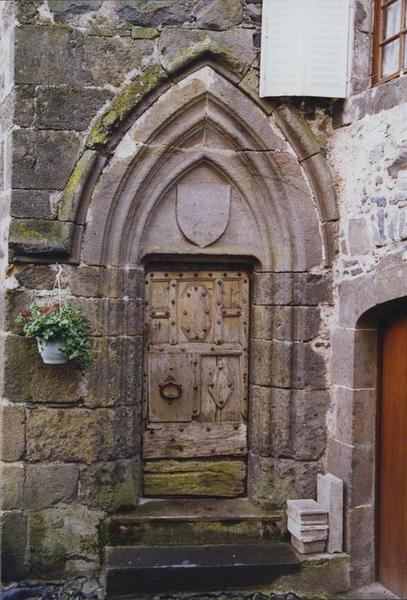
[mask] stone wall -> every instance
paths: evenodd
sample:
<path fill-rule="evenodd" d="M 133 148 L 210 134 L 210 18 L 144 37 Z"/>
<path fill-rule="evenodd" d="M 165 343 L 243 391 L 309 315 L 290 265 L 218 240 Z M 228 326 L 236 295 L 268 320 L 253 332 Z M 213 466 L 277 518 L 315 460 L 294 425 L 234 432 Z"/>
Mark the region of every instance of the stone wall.
<path fill-rule="evenodd" d="M 1 62 L 11 72 L 4 76 L 1 147 L 7 161 L 5 188 L 12 187 L 10 202 L 3 202 L 6 231 L 12 217 L 10 236 L 13 256 L 7 274 L 3 339 L 4 355 L 2 442 L 3 575 L 7 584 L 20 580 L 65 580 L 85 574 L 88 578 L 98 574 L 102 537 L 99 524 L 108 513 L 135 505 L 139 494 L 139 416 L 142 373 L 141 356 L 143 321 L 141 298 L 142 271 L 126 272 L 124 287 L 122 270 L 113 268 L 69 265 L 68 251 L 73 231 L 72 219 L 58 211 L 69 180 L 73 190 L 76 184 L 69 178 L 90 137 L 94 148 L 127 117 L 122 94 L 138 76 L 148 73 L 142 85 L 151 85 L 147 78 L 152 69 L 165 73 L 187 42 L 192 56 L 208 47 L 222 55 L 241 55 L 235 66 L 235 77 L 240 80 L 257 59 L 259 40 L 260 2 L 251 2 L 244 6 L 240 0 L 175 2 L 112 1 L 21 0 L 2 4 L 2 25 L 12 33 L 15 24 L 15 41 L 4 35 L 2 52 L 15 51 L 15 59 Z M 90 320 L 92 340 L 98 352 L 94 370 L 84 378 L 74 367 L 47 369 L 39 359 L 34 342 L 21 337 L 14 323 L 15 317 L 25 305 L 48 294 L 54 284 L 55 266 L 48 266 L 49 256 L 63 263 L 63 285 L 66 299 L 82 308 Z M 114 97 L 119 99 L 103 122 L 99 120 Z M 13 156 L 7 132 L 12 128 Z M 103 148 L 100 160 L 109 154 L 109 148 Z"/>
<path fill-rule="evenodd" d="M 407 77 L 370 89 L 372 14 L 370 0 L 354 2 L 355 30 L 350 81 L 351 97 L 344 103 L 321 99 L 259 100 L 258 93 L 261 0 L 245 0 L 19 0 L 1 3 L 1 65 L 5 70 L 0 79 L 0 182 L 2 200 L 0 276 L 4 285 L 2 336 L 4 371 L 2 394 L 3 567 L 7 583 L 98 576 L 103 539 L 99 525 L 110 512 L 134 506 L 140 492 L 139 462 L 143 316 L 143 268 L 81 260 L 82 236 L 92 228 L 87 206 L 98 178 L 120 147 L 118 166 L 126 161 L 126 144 L 117 145 L 130 127 L 164 92 L 206 60 L 260 108 L 283 142 L 290 145 L 283 171 L 292 185 L 290 199 L 299 191 L 314 203 L 322 245 L 305 266 L 257 273 L 253 287 L 253 374 L 251 390 L 254 411 L 250 493 L 261 502 L 282 505 L 286 498 L 314 494 L 317 470 L 329 469 L 345 480 L 347 513 L 346 547 L 353 557 L 354 582 L 368 582 L 374 578 L 374 544 L 373 531 L 374 499 L 373 455 L 376 384 L 356 377 L 359 372 L 375 375 L 375 327 L 359 335 L 360 317 L 374 305 L 405 295 L 404 274 L 407 231 L 405 203 L 407 186 L 406 105 L 401 100 Z M 98 350 L 96 368 L 84 378 L 71 366 L 48 369 L 41 364 L 34 343 L 22 337 L 13 322 L 17 313 L 35 298 L 44 298 L 53 287 L 56 261 L 62 262 L 65 297 L 83 309 L 89 318 L 93 343 Z M 305 216 L 297 228 L 305 240 L 315 237 Z M 364 349 L 365 363 L 357 364 L 358 349 Z M 326 161 L 334 180 L 339 212 Z M 10 249 L 6 244 L 10 219 Z"/>

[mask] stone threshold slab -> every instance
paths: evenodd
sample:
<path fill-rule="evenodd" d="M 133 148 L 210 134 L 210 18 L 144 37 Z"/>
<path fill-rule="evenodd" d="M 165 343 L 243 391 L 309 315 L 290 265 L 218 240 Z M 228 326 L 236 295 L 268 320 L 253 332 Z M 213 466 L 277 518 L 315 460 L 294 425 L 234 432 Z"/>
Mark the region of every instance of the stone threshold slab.
<path fill-rule="evenodd" d="M 136 509 L 128 513 L 116 514 L 111 518 L 117 523 L 124 522 L 128 523 L 150 521 L 192 521 L 196 522 L 215 521 L 260 520 L 283 515 L 284 511 L 274 510 L 265 510 L 257 506 L 247 498 L 238 498 L 236 499 L 220 499 L 162 500 L 151 499 L 142 501 Z"/>

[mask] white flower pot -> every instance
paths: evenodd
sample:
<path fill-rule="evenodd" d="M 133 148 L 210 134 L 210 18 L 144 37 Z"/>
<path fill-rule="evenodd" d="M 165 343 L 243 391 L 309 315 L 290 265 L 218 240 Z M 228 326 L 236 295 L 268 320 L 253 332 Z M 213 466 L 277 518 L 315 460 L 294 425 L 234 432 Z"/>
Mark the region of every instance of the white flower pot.
<path fill-rule="evenodd" d="M 64 340 L 62 339 L 46 340 L 37 336 L 38 349 L 44 363 L 47 364 L 64 364 L 68 362 L 68 356 L 63 352 L 64 344 Z"/>

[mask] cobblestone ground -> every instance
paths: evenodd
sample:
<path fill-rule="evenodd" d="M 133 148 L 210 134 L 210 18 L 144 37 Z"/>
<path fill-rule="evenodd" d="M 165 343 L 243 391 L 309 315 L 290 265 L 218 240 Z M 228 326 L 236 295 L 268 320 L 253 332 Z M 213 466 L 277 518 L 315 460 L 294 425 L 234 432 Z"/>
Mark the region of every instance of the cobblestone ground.
<path fill-rule="evenodd" d="M 0 593 L 0 600 L 104 600 L 103 591 L 97 582 L 88 581 L 84 582 L 79 580 L 62 587 L 48 586 L 15 587 Z M 293 593 L 251 592 L 234 591 L 232 592 L 223 591 L 199 593 L 191 592 L 168 594 L 138 595 L 127 600 L 307 600 L 304 596 L 299 596 Z"/>

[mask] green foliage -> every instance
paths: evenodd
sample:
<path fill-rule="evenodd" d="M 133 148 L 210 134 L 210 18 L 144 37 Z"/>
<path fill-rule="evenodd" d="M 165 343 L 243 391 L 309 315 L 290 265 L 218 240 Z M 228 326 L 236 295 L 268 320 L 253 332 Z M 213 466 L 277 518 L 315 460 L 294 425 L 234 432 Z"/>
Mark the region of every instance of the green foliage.
<path fill-rule="evenodd" d="M 93 353 L 91 344 L 88 335 L 88 325 L 85 317 L 82 311 L 69 305 L 63 305 L 55 304 L 52 306 L 43 306 L 36 304 L 32 304 L 29 308 L 22 311 L 16 319 L 16 324 L 22 327 L 24 334 L 28 337 L 38 337 L 48 340 L 63 339 L 64 343 L 63 351 L 67 355 L 68 359 L 77 361 L 83 374 L 91 369 L 93 362 Z"/>

